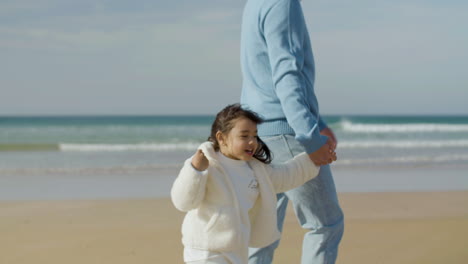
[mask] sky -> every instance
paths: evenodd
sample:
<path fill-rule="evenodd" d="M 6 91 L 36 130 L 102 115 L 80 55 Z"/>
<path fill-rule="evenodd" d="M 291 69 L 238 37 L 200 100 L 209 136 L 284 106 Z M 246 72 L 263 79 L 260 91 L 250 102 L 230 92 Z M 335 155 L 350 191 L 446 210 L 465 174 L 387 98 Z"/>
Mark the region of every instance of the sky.
<path fill-rule="evenodd" d="M 239 49 L 241 17 L 245 0 L 179 0 L 175 1 L 147 0 L 131 1 L 125 0 L 0 0 L 0 115 L 151 115 L 214 114 L 227 104 L 238 102 L 242 84 Z M 468 115 L 468 1 L 369 0 L 355 1 L 333 0 L 303 0 L 302 5 L 312 43 L 316 66 L 316 78 L 315 89 L 322 114 L 411 115 Z"/>

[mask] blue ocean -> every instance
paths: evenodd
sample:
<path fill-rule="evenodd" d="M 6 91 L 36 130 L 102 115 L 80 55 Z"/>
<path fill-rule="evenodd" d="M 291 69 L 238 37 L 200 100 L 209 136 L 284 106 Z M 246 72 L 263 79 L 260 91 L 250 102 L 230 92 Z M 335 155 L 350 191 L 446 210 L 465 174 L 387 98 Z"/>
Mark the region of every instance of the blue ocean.
<path fill-rule="evenodd" d="M 127 196 L 149 196 L 153 193 L 167 193 L 168 185 L 173 179 L 181 165 L 209 135 L 210 126 L 215 116 L 116 116 L 24 117 L 0 117 L 0 199 L 26 199 L 63 197 L 80 198 Z M 468 188 L 468 116 L 323 116 L 327 123 L 334 131 L 338 139 L 338 161 L 333 164 L 334 169 L 353 178 L 352 173 L 363 169 L 372 177 L 372 172 L 410 170 L 423 177 L 424 171 L 455 170 L 457 175 L 452 189 Z M 363 191 L 345 184 L 340 185 L 341 179 L 336 179 L 338 188 L 344 191 Z M 368 187 L 365 191 L 380 191 L 381 189 Z"/>

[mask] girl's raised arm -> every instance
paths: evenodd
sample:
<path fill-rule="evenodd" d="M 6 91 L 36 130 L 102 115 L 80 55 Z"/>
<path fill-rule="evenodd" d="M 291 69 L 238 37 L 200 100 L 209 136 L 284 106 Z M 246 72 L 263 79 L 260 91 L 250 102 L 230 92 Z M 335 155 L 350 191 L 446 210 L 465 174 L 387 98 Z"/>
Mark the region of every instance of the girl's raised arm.
<path fill-rule="evenodd" d="M 196 160 L 199 153 L 198 151 L 193 157 L 186 160 L 178 176 L 174 182 L 171 191 L 171 198 L 174 205 L 178 210 L 185 212 L 196 208 L 199 206 L 205 195 L 205 191 L 208 174 L 208 163 L 204 163 L 203 166 L 199 166 L 198 161 L 196 161 L 197 165 L 197 169 L 192 165 L 192 160 Z M 196 170 L 201 167 L 201 168 L 205 170 L 201 171 Z"/>

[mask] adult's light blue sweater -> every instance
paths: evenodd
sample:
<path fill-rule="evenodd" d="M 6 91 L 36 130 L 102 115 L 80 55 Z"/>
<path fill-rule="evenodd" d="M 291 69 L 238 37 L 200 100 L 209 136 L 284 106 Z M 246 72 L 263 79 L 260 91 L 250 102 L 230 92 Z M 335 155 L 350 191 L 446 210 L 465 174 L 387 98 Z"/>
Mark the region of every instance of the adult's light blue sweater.
<path fill-rule="evenodd" d="M 304 146 L 307 153 L 316 152 L 326 141 L 328 137 L 320 135 L 320 130 L 327 126 L 320 118 L 318 104 L 314 89 L 315 67 L 310 39 L 299 0 L 248 0 L 244 9 L 242 25 L 241 44 L 241 64 L 243 80 L 241 99 L 241 105 L 259 114 L 266 121 L 258 127 L 259 136 L 270 136 L 282 134 L 292 134 Z"/>

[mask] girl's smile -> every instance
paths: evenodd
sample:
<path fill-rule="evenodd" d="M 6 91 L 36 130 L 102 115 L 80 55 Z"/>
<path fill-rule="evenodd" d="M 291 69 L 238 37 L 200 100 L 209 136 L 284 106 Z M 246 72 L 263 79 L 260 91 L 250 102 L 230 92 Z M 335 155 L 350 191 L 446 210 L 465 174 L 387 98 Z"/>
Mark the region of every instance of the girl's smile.
<path fill-rule="evenodd" d="M 244 117 L 240 117 L 231 121 L 234 123 L 233 128 L 229 131 L 227 135 L 220 132 L 218 134 L 220 145 L 220 151 L 226 156 L 232 159 L 241 160 L 247 161 L 252 159 L 255 153 L 258 146 L 257 131 L 257 127 L 256 123 L 249 119 Z"/>

